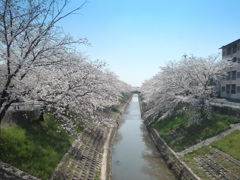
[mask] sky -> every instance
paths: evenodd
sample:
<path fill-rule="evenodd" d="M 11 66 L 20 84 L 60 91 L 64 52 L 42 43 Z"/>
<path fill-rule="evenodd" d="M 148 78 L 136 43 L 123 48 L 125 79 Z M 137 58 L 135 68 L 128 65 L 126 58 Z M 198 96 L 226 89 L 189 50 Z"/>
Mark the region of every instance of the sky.
<path fill-rule="evenodd" d="M 76 38 L 87 38 L 91 45 L 80 45 L 76 48 L 91 60 L 98 59 L 104 61 L 108 64 L 108 68 L 117 75 L 120 79 L 133 86 L 140 86 L 145 80 L 149 79 L 160 71 L 160 67 L 165 66 L 167 62 L 180 60 L 184 54 L 189 56 L 193 55 L 199 57 L 207 57 L 221 52 L 220 47 L 240 38 L 240 0 L 130 0 L 89 0 L 79 12 L 80 13 L 69 16 L 58 23 L 57 25 L 62 26 L 65 32 Z M 66 12 L 80 5 L 84 0 L 70 0 L 65 12 Z"/>

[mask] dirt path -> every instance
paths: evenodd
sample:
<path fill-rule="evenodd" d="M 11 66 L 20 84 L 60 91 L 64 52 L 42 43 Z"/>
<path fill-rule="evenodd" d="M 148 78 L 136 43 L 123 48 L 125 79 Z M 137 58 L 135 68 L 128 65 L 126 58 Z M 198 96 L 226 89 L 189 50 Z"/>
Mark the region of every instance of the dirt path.
<path fill-rule="evenodd" d="M 107 179 L 108 174 L 107 169 L 108 169 L 108 165 L 109 157 L 108 156 L 109 148 L 111 148 L 110 143 L 111 143 L 110 140 L 111 134 L 112 136 L 113 127 L 110 127 L 109 133 L 108 134 L 107 139 L 105 143 L 103 148 L 104 152 L 102 157 L 101 170 L 101 180 L 103 180 Z"/>
<path fill-rule="evenodd" d="M 214 141 L 219 139 L 222 138 L 222 137 L 227 135 L 236 130 L 240 130 L 240 123 L 236 124 L 229 125 L 231 126 L 231 129 L 229 129 L 215 136 L 208 139 L 204 140 L 197 144 L 193 146 L 189 147 L 189 148 L 175 154 L 179 155 L 183 155 L 187 153 L 191 152 L 200 148 L 205 145 L 208 145 Z"/>

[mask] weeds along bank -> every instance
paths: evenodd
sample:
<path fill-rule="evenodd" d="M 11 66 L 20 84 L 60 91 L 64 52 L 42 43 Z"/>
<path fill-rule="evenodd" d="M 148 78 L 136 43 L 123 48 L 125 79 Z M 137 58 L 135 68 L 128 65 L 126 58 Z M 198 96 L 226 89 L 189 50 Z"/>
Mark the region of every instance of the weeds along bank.
<path fill-rule="evenodd" d="M 56 121 L 55 116 L 51 114 L 44 114 L 44 121 L 38 121 L 38 115 L 34 116 L 27 121 L 22 121 L 1 130 L 2 142 L 0 148 L 0 159 L 5 162 L 24 171 L 17 170 L 14 167 L 10 168 L 11 166 L 4 164 L 0 169 L 1 178 L 10 180 L 19 178 L 28 179 L 26 175 L 29 173 L 36 177 L 43 179 L 67 179 L 81 178 L 86 179 L 100 179 L 101 171 L 102 166 L 101 166 L 103 155 L 103 148 L 108 135 L 108 128 L 106 124 L 114 124 L 116 120 L 111 118 L 119 117 L 121 109 L 128 101 L 131 96 L 130 94 L 123 97 L 121 105 L 109 108 L 104 111 L 104 117 L 107 119 L 113 119 L 102 125 L 99 121 L 93 122 L 87 127 L 82 124 L 78 124 L 78 129 L 77 127 L 78 135 L 76 136 L 72 135 L 62 128 L 60 121 Z"/>
<path fill-rule="evenodd" d="M 240 159 L 237 154 L 240 150 L 239 142 L 237 138 L 239 135 L 238 131 L 234 131 L 228 135 L 221 138 L 217 141 L 214 140 L 214 137 L 218 138 L 220 133 L 224 134 L 233 128 L 237 130 L 240 122 L 239 118 L 232 116 L 223 114 L 226 110 L 222 109 L 220 112 L 216 108 L 213 114 L 208 118 L 204 118 L 200 113 L 196 115 L 199 119 L 198 123 L 188 124 L 190 118 L 192 118 L 194 113 L 191 109 L 183 111 L 184 107 L 180 105 L 175 108 L 174 111 L 163 118 L 161 118 L 161 113 L 154 116 L 144 116 L 144 105 L 140 99 L 140 103 L 143 117 L 150 133 L 154 141 L 163 155 L 170 168 L 175 172 L 178 177 L 182 178 L 191 179 L 199 178 L 204 179 L 219 179 L 223 178 L 232 179 L 239 179 L 240 175 L 237 169 L 239 169 L 239 161 Z M 189 153 L 179 153 L 195 145 L 197 145 L 197 150 Z M 213 142 L 209 143 L 205 146 L 201 146 L 211 137 L 213 138 Z M 232 108 L 230 111 L 234 111 Z M 192 174 L 190 178 L 189 174 Z"/>

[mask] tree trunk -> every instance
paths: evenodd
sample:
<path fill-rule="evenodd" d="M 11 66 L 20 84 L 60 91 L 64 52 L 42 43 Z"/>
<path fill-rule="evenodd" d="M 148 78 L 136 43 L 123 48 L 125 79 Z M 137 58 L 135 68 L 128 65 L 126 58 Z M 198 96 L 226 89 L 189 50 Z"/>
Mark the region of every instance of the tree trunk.
<path fill-rule="evenodd" d="M 39 121 L 44 122 L 44 112 L 42 110 L 38 119 Z"/>
<path fill-rule="evenodd" d="M 1 132 L 1 125 L 0 127 L 0 152 L 1 150 L 2 143 Z"/>
<path fill-rule="evenodd" d="M 8 109 L 11 105 L 13 103 L 8 103 L 10 104 L 6 104 L 0 112 L 0 125 Z"/>
<path fill-rule="evenodd" d="M 206 106 L 205 108 L 206 104 L 204 99 L 201 99 L 200 102 L 200 111 L 201 115 L 206 116 Z"/>

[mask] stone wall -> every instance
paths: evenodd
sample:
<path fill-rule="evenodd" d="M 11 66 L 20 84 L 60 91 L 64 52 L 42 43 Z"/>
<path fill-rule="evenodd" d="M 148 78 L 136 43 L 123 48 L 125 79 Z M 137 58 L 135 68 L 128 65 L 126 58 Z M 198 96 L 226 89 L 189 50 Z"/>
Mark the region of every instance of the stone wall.
<path fill-rule="evenodd" d="M 239 119 L 240 115 L 240 109 L 233 108 L 227 107 L 221 106 L 223 107 L 219 106 L 212 106 L 213 111 L 218 111 L 222 113 L 222 114 L 238 117 Z"/>
<path fill-rule="evenodd" d="M 1 161 L 0 162 L 0 179 L 3 180 L 39 180 L 39 179 L 33 176 L 10 165 Z"/>

